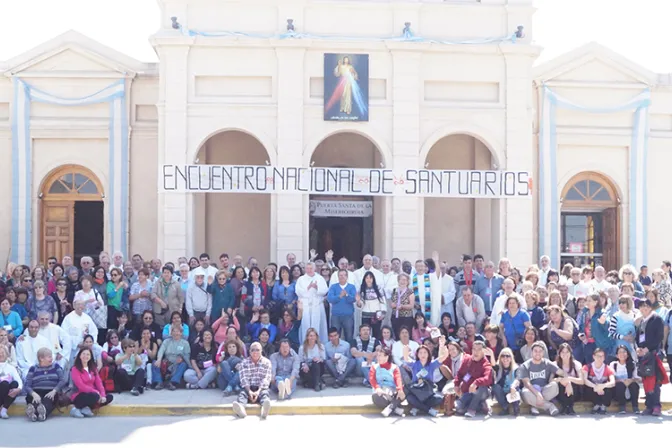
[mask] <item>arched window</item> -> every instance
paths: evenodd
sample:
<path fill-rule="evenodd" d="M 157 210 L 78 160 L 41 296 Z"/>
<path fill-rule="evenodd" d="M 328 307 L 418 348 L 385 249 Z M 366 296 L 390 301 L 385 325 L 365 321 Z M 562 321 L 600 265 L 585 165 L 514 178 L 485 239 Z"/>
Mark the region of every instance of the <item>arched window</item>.
<path fill-rule="evenodd" d="M 573 208 L 588 209 L 602 209 L 617 206 L 619 201 L 615 191 L 609 181 L 596 173 L 583 173 L 580 175 L 576 176 L 566 185 L 561 198 L 563 209 Z"/>
<path fill-rule="evenodd" d="M 98 187 L 92 179 L 75 168 L 71 169 L 61 173 L 59 177 L 55 178 L 47 190 L 48 194 L 87 195 L 93 194 L 95 195 L 100 194 Z"/>

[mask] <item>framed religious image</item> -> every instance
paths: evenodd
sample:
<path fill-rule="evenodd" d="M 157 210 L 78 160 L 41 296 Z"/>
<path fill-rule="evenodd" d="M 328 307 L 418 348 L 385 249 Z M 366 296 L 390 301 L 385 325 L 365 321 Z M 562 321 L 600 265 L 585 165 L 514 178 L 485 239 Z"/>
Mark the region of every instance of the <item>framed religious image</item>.
<path fill-rule="evenodd" d="M 324 121 L 368 121 L 369 117 L 369 55 L 363 54 L 340 54 L 326 53 L 324 57 Z"/>

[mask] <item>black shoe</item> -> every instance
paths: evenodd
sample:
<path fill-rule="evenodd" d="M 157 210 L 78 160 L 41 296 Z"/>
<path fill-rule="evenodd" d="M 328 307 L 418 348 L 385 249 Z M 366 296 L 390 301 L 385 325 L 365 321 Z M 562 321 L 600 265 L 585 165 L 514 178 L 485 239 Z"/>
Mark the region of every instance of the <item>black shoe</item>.
<path fill-rule="evenodd" d="M 333 388 L 335 389 L 339 389 L 341 386 L 340 382 L 341 381 L 337 380 L 333 383 Z"/>
<path fill-rule="evenodd" d="M 166 384 L 166 388 L 170 391 L 175 391 L 177 388 L 175 384 L 171 382 L 168 382 L 167 386 Z"/>
<path fill-rule="evenodd" d="M 519 402 L 517 402 L 513 404 L 513 415 L 517 417 L 520 415 L 520 406 Z"/>
<path fill-rule="evenodd" d="M 565 415 L 576 415 L 576 413 L 573 407 L 573 405 L 571 405 L 567 407 L 567 414 Z"/>
<path fill-rule="evenodd" d="M 163 389 L 164 388 L 164 384 L 160 383 L 155 383 L 157 384 L 153 384 L 153 389 L 158 391 Z"/>

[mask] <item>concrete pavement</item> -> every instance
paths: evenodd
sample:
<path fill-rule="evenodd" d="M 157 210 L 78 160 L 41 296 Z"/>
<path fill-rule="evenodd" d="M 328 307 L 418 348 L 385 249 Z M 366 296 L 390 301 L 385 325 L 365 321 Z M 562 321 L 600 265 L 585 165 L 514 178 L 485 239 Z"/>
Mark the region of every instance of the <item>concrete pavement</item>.
<path fill-rule="evenodd" d="M 377 446 L 417 446 L 419 442 L 432 445 L 449 438 L 454 443 L 496 444 L 503 446 L 519 446 L 524 442 L 542 444 L 565 437 L 567 442 L 580 440 L 580 444 L 591 446 L 616 443 L 623 446 L 634 446 L 647 438 L 653 442 L 665 440 L 665 431 L 670 419 L 639 416 L 609 416 L 539 417 L 476 418 L 471 421 L 463 418 L 391 417 L 343 415 L 335 416 L 311 415 L 296 417 L 271 415 L 265 422 L 256 417 L 238 420 L 230 416 L 188 417 L 113 417 L 82 420 L 57 418 L 43 423 L 31 423 L 23 419 L 0 421 L 0 446 L 9 448 L 20 447 L 125 448 L 221 446 L 233 444 L 244 446 L 262 445 L 267 443 L 294 448 L 325 446 L 347 446 L 358 440 L 365 445 L 373 443 Z"/>

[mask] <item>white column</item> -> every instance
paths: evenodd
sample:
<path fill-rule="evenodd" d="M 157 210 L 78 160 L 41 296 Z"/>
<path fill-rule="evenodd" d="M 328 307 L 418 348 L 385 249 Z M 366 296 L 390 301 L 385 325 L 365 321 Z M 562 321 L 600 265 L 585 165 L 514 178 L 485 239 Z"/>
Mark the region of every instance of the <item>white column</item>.
<path fill-rule="evenodd" d="M 391 45 L 393 64 L 392 89 L 393 112 L 392 141 L 393 165 L 390 169 L 419 168 L 424 165 L 424 161 L 418 159 L 421 146 L 420 135 L 420 72 L 421 52 L 404 51 L 407 45 L 400 45 Z M 403 259 L 414 260 L 424 255 L 424 242 L 423 199 L 411 196 L 405 197 L 396 196 L 392 200 L 390 218 L 392 222 L 392 247 L 391 256 Z"/>
<path fill-rule="evenodd" d="M 278 65 L 277 89 L 277 164 L 281 166 L 303 166 L 303 138 L 304 82 L 305 78 L 296 74 L 304 72 L 305 49 L 289 41 L 276 49 Z M 289 252 L 294 253 L 298 260 L 306 260 L 308 256 L 308 237 L 307 233 L 308 223 L 308 199 L 295 194 L 277 194 L 274 202 L 275 212 L 271 214 L 271 228 L 276 237 L 271 239 L 271 254 L 278 263 L 284 263 Z"/>
<path fill-rule="evenodd" d="M 169 37 L 154 38 L 154 44 L 159 53 L 160 59 L 159 135 L 159 163 L 183 164 L 192 163 L 188 158 L 188 123 L 187 119 L 188 99 L 188 53 L 194 38 L 173 35 Z M 160 258 L 165 261 L 175 261 L 181 256 L 192 256 L 188 251 L 193 249 L 193 224 L 189 213 L 193 211 L 193 202 L 186 193 L 159 194 L 158 207 L 157 250 Z"/>
<path fill-rule="evenodd" d="M 505 54 L 505 60 L 507 67 L 506 90 L 506 166 L 499 169 L 516 170 L 534 172 L 534 162 L 535 158 L 533 140 L 532 117 L 531 112 L 532 108 L 531 67 L 535 55 L 523 54 Z M 530 199 L 506 199 L 505 215 L 503 219 L 506 229 L 505 242 L 499 246 L 505 251 L 502 255 L 508 257 L 515 266 L 524 266 L 532 263 L 536 259 L 535 252 L 535 212 L 534 201 Z"/>

